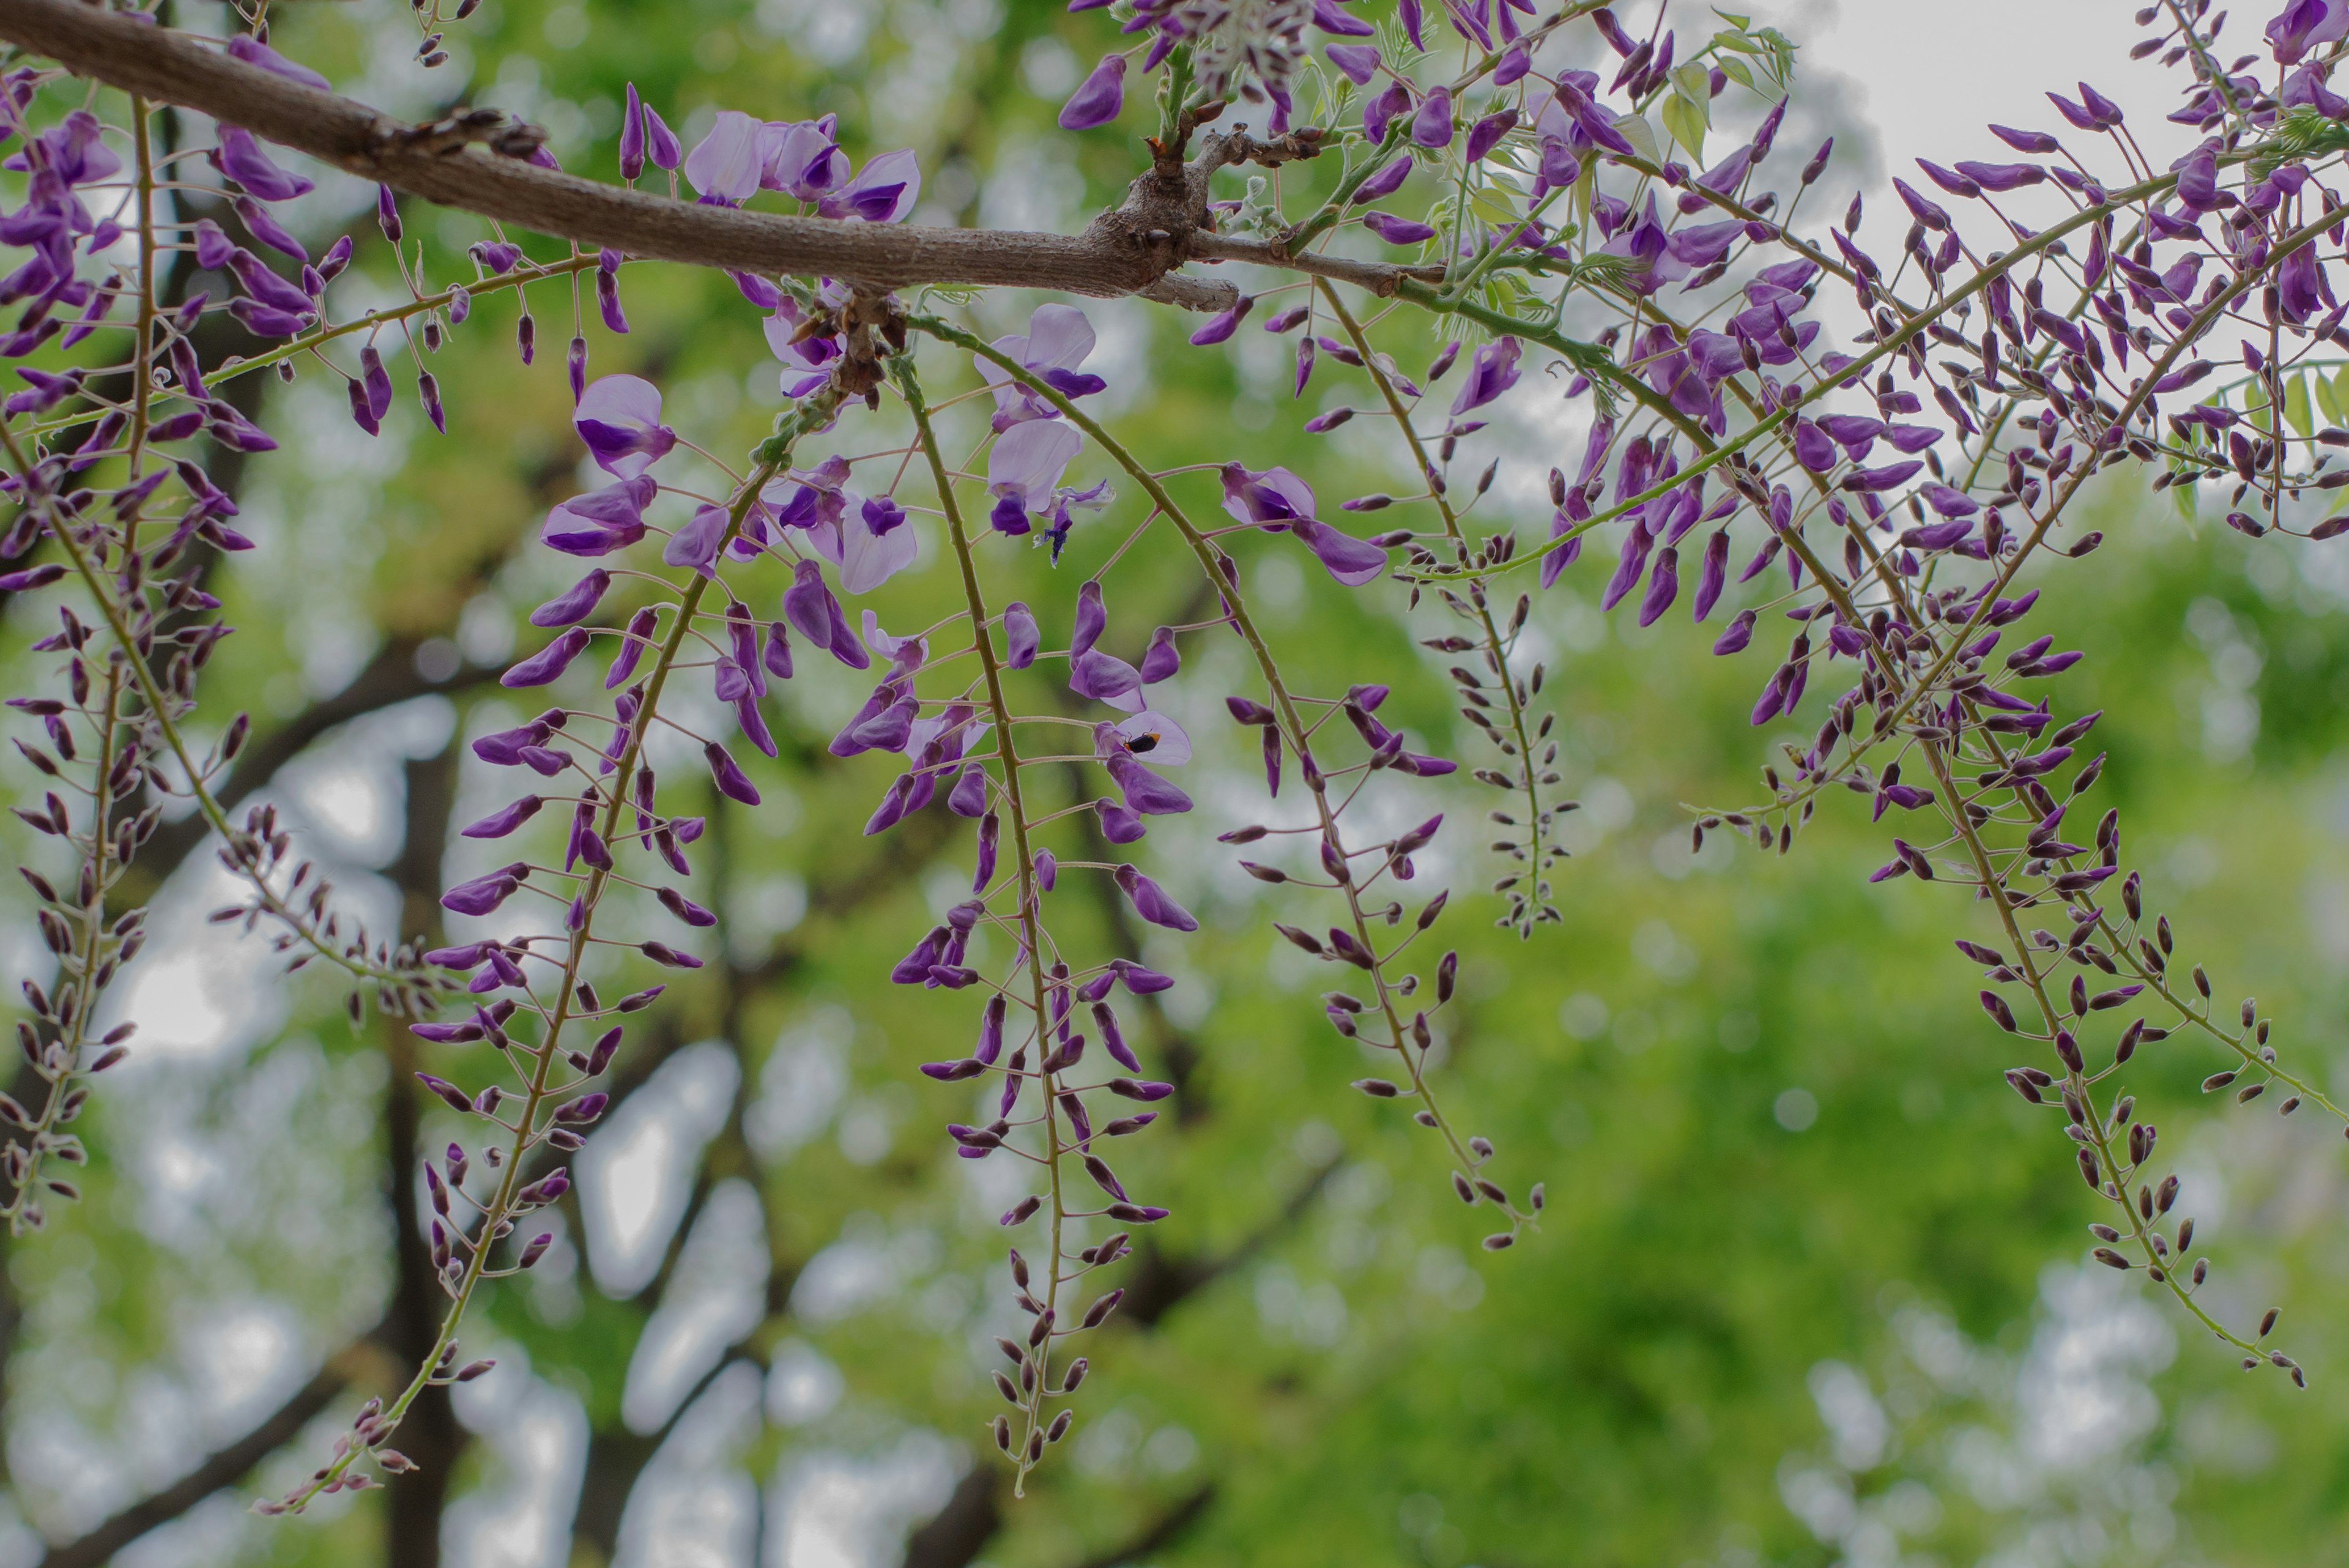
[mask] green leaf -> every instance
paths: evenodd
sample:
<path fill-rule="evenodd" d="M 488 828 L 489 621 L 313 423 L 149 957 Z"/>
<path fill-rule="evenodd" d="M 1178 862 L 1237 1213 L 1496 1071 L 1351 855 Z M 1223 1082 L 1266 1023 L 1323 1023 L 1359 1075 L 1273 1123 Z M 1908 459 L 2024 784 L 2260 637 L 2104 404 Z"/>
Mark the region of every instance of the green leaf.
<path fill-rule="evenodd" d="M 1718 62 L 1723 74 L 1750 90 L 1754 85 L 1751 70 L 1744 61 L 1733 57 L 1722 57 Z"/>
<path fill-rule="evenodd" d="M 2305 374 L 2293 377 L 2285 387 L 2283 407 L 2284 417 L 2293 430 L 2303 439 L 2313 436 L 2315 426 L 2312 416 L 2310 393 Z"/>
<path fill-rule="evenodd" d="M 1661 164 L 1663 161 L 1654 128 L 1642 115 L 1627 113 L 1614 121 L 1614 129 L 1632 143 L 1635 151 L 1649 162 Z"/>
<path fill-rule="evenodd" d="M 2330 425 L 2341 425 L 2344 421 L 2342 405 L 2335 386 L 2335 379 L 2330 379 L 2318 372 L 2311 372 L 2310 379 L 2316 405 Z"/>
<path fill-rule="evenodd" d="M 1704 112 L 1676 90 L 1666 97 L 1661 107 L 1661 116 L 1665 129 L 1673 140 L 1701 161 L 1706 127 Z"/>

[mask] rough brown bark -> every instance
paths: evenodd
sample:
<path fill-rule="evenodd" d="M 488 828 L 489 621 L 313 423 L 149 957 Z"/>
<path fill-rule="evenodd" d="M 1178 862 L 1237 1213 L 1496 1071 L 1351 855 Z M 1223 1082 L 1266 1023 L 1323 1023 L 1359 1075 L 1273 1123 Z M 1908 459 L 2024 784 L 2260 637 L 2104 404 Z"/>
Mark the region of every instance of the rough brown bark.
<path fill-rule="evenodd" d="M 1196 310 L 1224 309 L 1238 297 L 1234 285 L 1174 273 L 1189 258 L 1242 260 L 1340 279 L 1389 296 L 1402 278 L 1430 271 L 1315 254 L 1292 258 L 1267 242 L 1219 237 L 1203 229 L 1205 180 L 1226 162 L 1278 161 L 1312 155 L 1314 148 L 1212 136 L 1184 182 L 1144 175 L 1127 202 L 1078 236 L 851 222 L 736 210 L 589 181 L 471 146 L 450 126 L 408 127 L 367 106 L 240 62 L 189 36 L 69 0 L 0 0 L 0 36 L 113 88 L 202 112 L 418 198 L 588 245 L 610 247 L 635 257 L 726 267 L 769 275 L 829 276 L 880 289 L 933 284 L 1034 287 L 1104 297 L 1135 294 Z"/>
<path fill-rule="evenodd" d="M 1034 286 L 1105 297 L 1140 292 L 1155 284 L 1166 266 L 1146 248 L 1093 237 L 885 225 L 732 210 L 599 183 L 463 145 L 452 149 L 367 107 L 245 64 L 179 33 L 67 0 L 0 0 L 0 36 L 115 88 L 206 113 L 359 176 L 442 205 L 464 209 L 551 236 L 616 248 L 632 256 L 735 268 L 767 275 L 828 275 L 885 287 L 927 283 Z"/>

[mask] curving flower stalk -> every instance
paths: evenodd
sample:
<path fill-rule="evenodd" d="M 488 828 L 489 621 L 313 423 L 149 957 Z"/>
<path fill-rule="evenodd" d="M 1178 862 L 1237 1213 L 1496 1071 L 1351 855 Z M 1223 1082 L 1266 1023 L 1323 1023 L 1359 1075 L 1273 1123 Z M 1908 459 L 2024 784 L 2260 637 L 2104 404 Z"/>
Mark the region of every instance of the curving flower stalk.
<path fill-rule="evenodd" d="M 1560 780 L 1554 769 L 1557 745 L 1547 739 L 1556 715 L 1548 713 L 1529 728 L 1528 701 L 1540 691 L 1545 673 L 1538 665 L 1526 677 L 1513 672 L 1509 659 L 1531 613 L 1531 596 L 1521 594 L 1504 631 L 1479 582 L 1469 583 L 1465 599 L 1445 587 L 1438 589 L 1454 614 L 1475 625 L 1475 642 L 1501 697 L 1507 725 L 1500 732 L 1484 715 L 1486 688 L 1473 671 L 1454 666 L 1451 676 L 1463 699 L 1462 715 L 1484 731 L 1506 760 L 1500 770 L 1480 769 L 1475 776 L 1497 788 L 1521 792 L 1526 805 L 1522 824 L 1505 813 L 1493 814 L 1495 823 L 1513 831 L 1504 851 L 1526 867 L 1533 884 L 1520 892 L 1518 875 L 1505 877 L 1494 888 L 1511 898 L 1506 919 L 1526 939 L 1537 921 L 1558 919 L 1547 873 L 1564 854 L 1547 842 L 1557 807 L 1544 806 L 1541 789 Z M 1441 469 L 1431 462 L 1413 413 L 1383 360 L 1372 350 L 1365 332 L 1328 279 L 1315 286 L 1341 327 L 1403 437 L 1428 501 L 1435 507 L 1456 564 L 1466 562 L 1470 550 Z M 1506 560 L 1516 548 L 1513 531 L 1491 535 L 1479 548 L 1485 559 Z M 1447 453 L 1457 444 L 1457 433 L 1446 433 L 1443 445 Z M 1442 642 L 1447 651 L 1468 651 L 1448 638 Z M 1545 754 L 1536 759 L 1537 742 L 1547 742 Z M 1494 470 L 1478 482 L 1481 495 Z M 1514 832 L 1521 826 L 1526 836 L 1517 842 Z"/>
<path fill-rule="evenodd" d="M 1435 922 L 1446 899 L 1441 893 L 1423 906 L 1407 938 L 1383 950 L 1374 927 L 1401 921 L 1400 903 L 1375 918 L 1364 897 L 1380 877 L 1401 871 L 1426 838 L 1410 835 L 1378 845 L 1349 846 L 1339 823 L 1343 803 L 1332 799 L 1332 780 L 1390 765 L 1384 757 L 1333 774 L 1315 761 L 1310 725 L 1245 603 L 1226 559 L 1145 465 L 1061 392 L 1009 355 L 939 317 L 909 316 L 909 327 L 988 359 L 1055 409 L 1130 475 L 1178 532 L 1221 597 L 1234 628 L 1247 645 L 1273 704 L 1267 711 L 1234 699 L 1235 715 L 1268 730 L 1268 754 L 1293 756 L 1314 804 L 1319 867 L 1344 900 L 1347 920 L 1329 943 L 1283 927 L 1283 935 L 1315 956 L 1362 969 L 1373 992 L 1367 1006 L 1349 996 L 1330 1005 L 1333 1027 L 1372 1048 L 1393 1051 L 1407 1080 L 1402 1087 L 1378 1078 L 1361 1080 L 1356 1086 L 1374 1097 L 1415 1100 L 1414 1119 L 1440 1134 L 1454 1161 L 1453 1183 L 1466 1204 L 1494 1204 L 1508 1220 L 1508 1228 L 1485 1238 L 1488 1250 L 1508 1247 L 1544 1206 L 1543 1188 L 1537 1183 L 1523 1208 L 1484 1172 L 1492 1147 L 1486 1139 L 1464 1137 L 1444 1114 L 1428 1078 L 1426 1059 L 1433 1039 L 1425 1010 L 1405 1021 L 1406 999 L 1418 988 L 1417 977 L 1392 975 L 1403 953 Z M 1451 1000 L 1457 961 L 1448 958 L 1437 967 L 1438 1007 Z M 1224 836 L 1230 842 L 1254 842 L 1263 832 L 1250 827 Z M 1366 876 L 1354 869 L 1365 858 L 1371 868 Z M 1365 1033 L 1363 1017 L 1375 1025 Z"/>
<path fill-rule="evenodd" d="M 468 1023 L 414 1026 L 428 1040 L 461 1044 L 487 1040 L 501 1054 L 519 1090 L 492 1085 L 472 1096 L 432 1075 L 418 1075 L 453 1111 L 492 1125 L 505 1136 L 482 1153 L 496 1179 L 487 1199 L 470 1198 L 463 1186 L 471 1160 L 458 1145 L 441 1168 L 426 1172 L 438 1216 L 433 1224 L 435 1258 L 450 1303 L 427 1360 L 392 1400 L 368 1402 L 326 1466 L 281 1501 L 258 1505 L 264 1512 L 299 1512 L 317 1495 L 375 1484 L 361 1459 L 395 1473 L 409 1462 L 385 1446 L 417 1397 L 429 1386 L 469 1380 L 491 1369 L 488 1360 L 458 1364 L 460 1330 L 482 1282 L 530 1268 L 543 1253 L 553 1236 L 539 1235 L 492 1267 L 500 1245 L 529 1214 L 561 1199 L 570 1183 L 560 1163 L 543 1172 L 530 1158 L 543 1147 L 558 1156 L 576 1148 L 608 1104 L 605 1094 L 585 1087 L 607 1066 L 623 1040 L 621 1027 L 608 1028 L 587 1050 L 570 1044 L 565 1031 L 585 1029 L 647 1007 L 663 988 L 656 985 L 607 1004 L 581 971 L 592 945 L 612 941 L 595 931 L 605 896 L 623 878 L 614 851 L 657 846 L 675 864 L 681 820 L 656 815 L 654 776 L 643 759 L 647 738 L 662 722 L 661 700 L 697 630 L 696 620 L 714 577 L 696 571 L 676 585 L 668 628 L 650 652 L 642 680 L 624 694 L 607 771 L 585 784 L 573 835 L 574 856 L 555 876 L 572 882 L 556 957 L 534 951 L 545 938 L 477 943 L 432 954 L 436 962 L 469 971 L 489 966 L 473 988 L 478 995 L 509 988 L 520 993 L 477 1008 Z M 734 488 L 710 556 L 714 559 L 740 535 L 764 486 L 783 472 L 797 437 L 829 423 L 842 394 L 830 389 L 781 416 L 751 472 Z M 442 901 L 461 913 L 486 913 L 537 869 L 523 864 L 452 890 Z M 714 741 L 708 744 L 721 789 L 757 796 Z M 658 963 L 698 968 L 696 961 L 658 941 L 643 941 L 637 950 Z M 556 973 L 543 992 L 518 965 L 526 959 L 551 964 Z M 519 1014 L 539 1023 L 537 1041 L 515 1039 L 506 1026 Z M 643 633 L 632 628 L 622 635 L 632 656 Z M 671 909 L 696 909 L 672 893 Z M 509 1097 L 519 1103 L 510 1118 L 501 1109 Z"/>

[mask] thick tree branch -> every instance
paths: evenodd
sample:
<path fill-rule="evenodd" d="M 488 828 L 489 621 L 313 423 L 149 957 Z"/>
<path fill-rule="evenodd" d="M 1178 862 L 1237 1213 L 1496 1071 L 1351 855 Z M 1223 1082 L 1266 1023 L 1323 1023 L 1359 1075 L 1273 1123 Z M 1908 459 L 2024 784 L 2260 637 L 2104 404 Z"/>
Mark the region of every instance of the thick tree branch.
<path fill-rule="evenodd" d="M 1078 236 L 890 225 L 746 212 L 598 183 L 419 132 L 365 106 L 229 57 L 188 36 L 67 0 L 0 0 L 0 36 L 114 88 L 202 112 L 357 175 L 445 206 L 463 209 L 548 235 L 616 249 L 633 256 L 740 269 L 764 275 L 826 275 L 886 287 L 931 283 L 1033 286 L 1105 297 L 1154 290 L 1174 258 L 1122 235 L 1098 232 Z M 1175 303 L 1205 305 L 1227 294 L 1230 287 L 1190 280 L 1174 285 Z"/>
<path fill-rule="evenodd" d="M 1286 161 L 1319 151 L 1304 132 L 1268 144 L 1241 134 L 1211 137 L 1180 182 L 1145 173 L 1127 202 L 1078 235 L 880 224 L 737 210 L 593 182 L 473 147 L 440 127 L 409 127 L 359 103 L 233 59 L 190 36 L 68 0 L 0 0 L 0 36 L 113 88 L 204 113 L 399 192 L 553 236 L 644 258 L 732 268 L 763 275 L 824 275 L 884 288 L 931 284 L 1024 286 L 1104 297 L 1134 294 L 1195 310 L 1226 309 L 1238 297 L 1234 285 L 1175 273 L 1186 259 L 1231 259 L 1309 273 L 1392 295 L 1403 277 L 1441 277 L 1441 268 L 1407 267 L 1309 254 L 1291 257 L 1264 243 L 1219 237 L 1202 228 L 1206 180 L 1226 163 Z M 1144 199 L 1154 177 L 1163 201 Z"/>

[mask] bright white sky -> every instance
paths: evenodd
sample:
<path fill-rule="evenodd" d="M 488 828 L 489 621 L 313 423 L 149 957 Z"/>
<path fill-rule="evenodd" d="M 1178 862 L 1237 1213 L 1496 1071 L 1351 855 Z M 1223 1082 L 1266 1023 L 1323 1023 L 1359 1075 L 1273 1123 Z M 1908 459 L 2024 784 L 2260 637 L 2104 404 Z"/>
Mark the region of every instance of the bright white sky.
<path fill-rule="evenodd" d="M 2178 104 L 2183 75 L 2158 67 L 2158 58 L 2131 63 L 2127 51 L 2147 32 L 2131 23 L 2139 0 L 1721 0 L 1724 8 L 1780 27 L 1798 47 L 1797 91 L 1846 94 L 1847 117 L 1877 129 L 1887 178 L 1897 173 L 1915 182 L 1914 159 L 1923 155 L 1946 165 L 1961 159 L 2002 160 L 2015 156 L 1985 131 L 1987 122 L 2066 131 L 2044 94 L 2056 89 L 2076 99 L 2075 81 L 2084 78 L 2121 105 L 2149 153 L 2172 142 L 2182 151 L 2189 131 L 2161 121 Z M 2220 36 L 2225 59 L 2261 47 L 2260 30 L 2282 0 L 2248 0 Z M 1684 36 L 1705 31 L 1702 9 L 1678 0 L 1672 20 Z M 1621 8 L 1628 19 L 1645 10 L 1637 5 Z"/>

